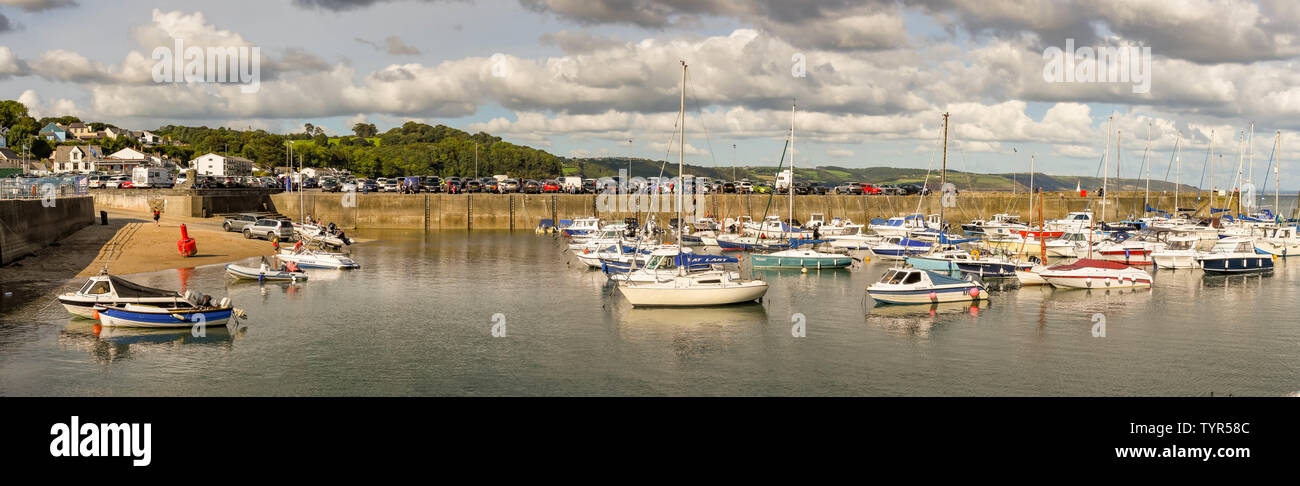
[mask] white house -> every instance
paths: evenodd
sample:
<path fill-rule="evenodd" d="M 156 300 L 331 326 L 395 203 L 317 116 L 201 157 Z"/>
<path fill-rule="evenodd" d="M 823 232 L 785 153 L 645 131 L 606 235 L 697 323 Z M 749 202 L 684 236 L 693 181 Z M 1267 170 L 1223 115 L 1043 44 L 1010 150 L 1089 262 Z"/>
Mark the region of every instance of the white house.
<path fill-rule="evenodd" d="M 247 158 L 223 156 L 213 153 L 209 153 L 191 161 L 190 166 L 194 168 L 199 175 L 223 176 L 245 176 L 252 175 L 253 167 L 253 162 Z"/>
<path fill-rule="evenodd" d="M 104 158 L 101 147 L 97 145 L 73 146 L 64 145 L 56 148 L 55 152 L 51 154 L 52 170 L 56 172 L 66 172 L 87 173 L 96 170 L 96 163 Z"/>
<path fill-rule="evenodd" d="M 163 139 L 159 136 L 148 131 L 141 131 L 137 139 L 140 143 L 148 145 L 154 145 L 162 143 Z"/>

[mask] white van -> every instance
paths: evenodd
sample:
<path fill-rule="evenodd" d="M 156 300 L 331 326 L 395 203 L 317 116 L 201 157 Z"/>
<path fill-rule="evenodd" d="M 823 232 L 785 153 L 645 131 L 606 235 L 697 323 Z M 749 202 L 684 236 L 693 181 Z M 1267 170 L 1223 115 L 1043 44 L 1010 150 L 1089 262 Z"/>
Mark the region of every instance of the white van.
<path fill-rule="evenodd" d="M 132 187 L 137 188 L 172 188 L 175 184 L 175 180 L 171 171 L 165 168 L 153 167 L 137 167 L 133 170 L 132 177 Z"/>
<path fill-rule="evenodd" d="M 561 187 L 564 192 L 574 193 L 582 191 L 582 177 L 576 177 L 568 176 L 560 178 Z"/>

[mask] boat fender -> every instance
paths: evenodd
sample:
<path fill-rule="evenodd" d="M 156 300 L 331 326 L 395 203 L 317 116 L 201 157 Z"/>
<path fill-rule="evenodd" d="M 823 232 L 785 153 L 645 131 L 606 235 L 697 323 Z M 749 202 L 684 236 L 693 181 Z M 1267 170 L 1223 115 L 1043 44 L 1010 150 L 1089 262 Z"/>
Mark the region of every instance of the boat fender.
<path fill-rule="evenodd" d="M 937 294 L 934 290 L 930 291 L 928 296 L 932 301 L 937 300 Z"/>
<path fill-rule="evenodd" d="M 972 298 L 978 298 L 980 294 L 980 289 L 977 287 L 972 287 L 969 292 Z"/>
<path fill-rule="evenodd" d="M 98 311 L 98 309 L 92 309 L 92 316 L 94 320 L 98 320 L 100 319 L 100 315 Z"/>

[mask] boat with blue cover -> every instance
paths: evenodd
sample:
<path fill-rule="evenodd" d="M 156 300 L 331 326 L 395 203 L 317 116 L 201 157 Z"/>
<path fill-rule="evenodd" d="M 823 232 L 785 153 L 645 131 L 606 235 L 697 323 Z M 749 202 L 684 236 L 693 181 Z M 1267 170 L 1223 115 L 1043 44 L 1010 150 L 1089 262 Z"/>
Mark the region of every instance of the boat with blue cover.
<path fill-rule="evenodd" d="M 819 252 L 811 248 L 797 248 L 804 245 L 812 245 L 829 242 L 829 240 L 790 240 L 791 249 L 752 255 L 750 259 L 753 268 L 783 269 L 837 269 L 846 268 L 852 265 L 854 259 L 848 254 Z"/>

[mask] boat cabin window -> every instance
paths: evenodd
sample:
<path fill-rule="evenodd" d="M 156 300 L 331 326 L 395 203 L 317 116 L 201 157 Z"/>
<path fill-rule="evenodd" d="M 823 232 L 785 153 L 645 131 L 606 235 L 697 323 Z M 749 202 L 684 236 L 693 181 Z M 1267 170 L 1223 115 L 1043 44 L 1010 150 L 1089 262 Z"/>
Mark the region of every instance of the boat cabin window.
<path fill-rule="evenodd" d="M 109 293 L 111 289 L 108 281 L 104 280 L 100 280 L 98 281 L 93 281 L 89 282 L 82 288 L 81 292 L 85 294 L 96 295 Z"/>
<path fill-rule="evenodd" d="M 899 272 L 891 278 L 889 283 L 894 284 L 898 284 L 902 283 L 903 279 L 907 276 L 914 272 Z"/>
<path fill-rule="evenodd" d="M 1087 220 L 1088 218 L 1086 215 L 1082 214 L 1077 214 L 1071 219 L 1078 220 Z"/>
<path fill-rule="evenodd" d="M 921 282 L 921 276 L 920 272 L 910 272 L 902 283 L 905 284 L 913 284 Z"/>
<path fill-rule="evenodd" d="M 882 283 L 889 283 L 892 278 L 897 272 L 893 270 L 889 270 L 881 278 L 879 282 Z"/>

